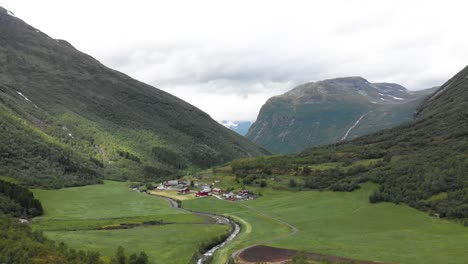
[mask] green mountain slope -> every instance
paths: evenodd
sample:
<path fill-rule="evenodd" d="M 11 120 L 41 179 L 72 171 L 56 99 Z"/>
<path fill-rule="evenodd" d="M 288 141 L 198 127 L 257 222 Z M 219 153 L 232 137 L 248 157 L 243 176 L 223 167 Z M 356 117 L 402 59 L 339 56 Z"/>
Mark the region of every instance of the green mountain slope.
<path fill-rule="evenodd" d="M 370 198 L 371 202 L 387 201 L 398 203 L 405 203 L 413 207 L 428 211 L 443 217 L 462 219 L 468 224 L 468 77 L 468 66 L 456 75 L 431 96 L 425 100 L 418 109 L 413 122 L 390 129 L 385 130 L 347 142 L 316 148 L 312 148 L 295 155 L 239 160 L 232 163 L 233 170 L 242 178 L 252 174 L 257 178 L 268 177 L 272 174 L 287 174 L 297 180 L 302 188 L 342 191 L 349 191 L 359 188 L 360 183 L 370 181 L 380 184 L 380 188 Z"/>
<path fill-rule="evenodd" d="M 58 186 L 95 182 L 102 176 L 110 178 L 162 178 L 186 167 L 205 167 L 226 162 L 235 158 L 263 155 L 267 152 L 214 121 L 206 113 L 171 95 L 106 67 L 91 57 L 78 51 L 65 41 L 53 39 L 15 17 L 4 9 L 0 7 L 0 95 L 1 149 L 0 174 L 16 177 L 29 184 L 38 185 L 49 185 L 52 181 Z"/>
<path fill-rule="evenodd" d="M 273 152 L 280 153 L 297 152 L 309 147 L 333 143 L 346 139 L 350 139 L 386 128 L 392 127 L 405 122 L 411 121 L 416 108 L 426 96 L 435 90 L 433 89 L 415 92 L 410 92 L 400 85 L 387 83 L 371 83 L 360 77 L 348 77 L 327 80 L 314 83 L 303 84 L 284 94 L 269 99 L 262 108 L 256 121 L 249 130 L 247 137 L 258 144 Z"/>

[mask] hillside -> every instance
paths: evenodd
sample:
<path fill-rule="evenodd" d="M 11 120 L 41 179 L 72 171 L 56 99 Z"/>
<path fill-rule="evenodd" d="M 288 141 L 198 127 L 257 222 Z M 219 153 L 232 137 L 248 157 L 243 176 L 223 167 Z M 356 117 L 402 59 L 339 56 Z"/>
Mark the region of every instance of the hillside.
<path fill-rule="evenodd" d="M 17 18 L 10 12 L 0 7 L 0 124 L 2 131 L 0 135 L 0 174 L 15 177 L 28 184 L 55 187 L 75 185 L 98 182 L 101 177 L 125 179 L 162 178 L 188 167 L 206 167 L 226 162 L 235 158 L 263 155 L 266 151 L 219 124 L 197 108 L 165 92 L 135 80 L 121 73 L 108 68 L 93 58 L 77 50 L 66 41 L 54 39 Z"/>
<path fill-rule="evenodd" d="M 270 178 L 274 175 L 287 175 L 296 181 L 289 185 L 309 189 L 344 191 L 356 190 L 362 182 L 371 181 L 379 184 L 380 188 L 369 197 L 371 202 L 387 201 L 397 203 L 404 203 L 439 216 L 464 220 L 468 225 L 468 155 L 466 151 L 468 146 L 468 73 L 468 66 L 448 81 L 435 93 L 424 101 L 417 111 L 414 121 L 394 128 L 385 130 L 347 142 L 315 148 L 308 149 L 298 154 L 292 155 L 239 160 L 230 163 L 238 178 Z"/>
<path fill-rule="evenodd" d="M 286 153 L 297 152 L 309 147 L 333 143 L 347 139 L 351 139 L 397 125 L 412 120 L 416 107 L 420 104 L 424 97 L 432 93 L 434 89 L 412 92 L 397 84 L 387 83 L 371 83 L 360 77 L 346 77 L 303 84 L 284 94 L 269 99 L 261 109 L 257 120 L 250 129 L 246 137 L 269 150 L 276 153 Z"/>

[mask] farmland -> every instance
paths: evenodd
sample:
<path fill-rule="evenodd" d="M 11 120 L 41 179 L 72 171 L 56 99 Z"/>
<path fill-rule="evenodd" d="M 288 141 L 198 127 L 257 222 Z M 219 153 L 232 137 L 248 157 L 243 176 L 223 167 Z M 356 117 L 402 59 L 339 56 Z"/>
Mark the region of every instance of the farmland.
<path fill-rule="evenodd" d="M 184 201 L 183 206 L 189 209 L 220 213 L 233 216 L 244 226 L 243 233 L 231 244 L 218 253 L 215 259 L 222 263 L 232 252 L 250 245 L 259 244 L 356 259 L 377 261 L 387 263 L 466 263 L 468 256 L 466 249 L 468 242 L 468 229 L 457 223 L 435 218 L 410 207 L 388 203 L 370 204 L 368 197 L 377 186 L 372 184 L 364 184 L 361 189 L 353 192 L 327 192 L 305 191 L 301 192 L 281 191 L 266 188 L 262 190 L 263 196 L 256 200 L 239 203 L 228 202 L 210 198 Z M 291 229 L 277 221 L 282 219 L 300 230 L 296 234 L 289 236 Z"/>
<path fill-rule="evenodd" d="M 228 232 L 230 227 L 223 225 L 211 224 L 208 218 L 184 212 L 169 206 L 168 202 L 157 197 L 136 192 L 130 189 L 125 183 L 106 181 L 105 184 L 82 187 L 67 188 L 58 190 L 34 190 L 35 196 L 42 202 L 45 212 L 43 216 L 34 219 L 33 225 L 34 229 L 43 231 L 46 236 L 57 241 L 64 242 L 73 247 L 80 250 L 97 250 L 107 259 L 114 254 L 119 245 L 123 246 L 128 254 L 145 251 L 154 263 L 187 263 L 198 249 L 200 244 L 208 242 L 212 239 Z M 98 230 L 108 227 L 117 226 L 121 224 L 133 224 L 142 226 L 128 229 Z M 161 221 L 166 224 L 149 226 L 142 223 L 151 221 Z"/>
<path fill-rule="evenodd" d="M 439 219 L 407 206 L 385 203 L 369 204 L 369 196 L 378 186 L 370 183 L 363 184 L 360 189 L 353 192 L 307 191 L 298 191 L 294 188 L 277 188 L 278 180 L 282 181 L 282 177 L 277 176 L 275 181 L 269 179 L 267 188 L 249 186 L 251 190 L 262 195 L 253 201 L 235 202 L 220 200 L 213 197 L 195 199 L 188 197 L 181 203 L 185 209 L 232 216 L 242 227 L 242 232 L 230 243 L 215 254 L 213 263 L 224 263 L 232 253 L 249 246 L 257 244 L 334 256 L 387 263 L 464 263 L 468 256 L 465 246 L 468 242 L 468 229 L 455 222 Z M 63 241 L 77 249 L 100 251 L 107 259 L 114 253 L 117 246 L 122 244 L 129 254 L 144 250 L 152 259 L 169 263 L 187 263 L 200 244 L 229 231 L 227 226 L 210 224 L 207 218 L 169 207 L 166 200 L 133 191 L 124 183 L 106 181 L 105 184 L 57 190 L 34 190 L 35 195 L 44 203 L 45 215 L 34 220 L 33 228 L 44 231 L 47 236 L 58 241 Z M 242 184 L 236 182 L 234 177 L 219 173 L 215 175 L 205 172 L 202 178 L 208 182 L 216 178 L 221 179 L 217 186 L 224 188 L 231 187 L 242 188 Z M 156 220 L 172 224 L 140 227 L 130 229 L 98 230 L 99 228 L 128 223 L 137 224 Z M 168 196 L 178 196 L 169 192 Z"/>

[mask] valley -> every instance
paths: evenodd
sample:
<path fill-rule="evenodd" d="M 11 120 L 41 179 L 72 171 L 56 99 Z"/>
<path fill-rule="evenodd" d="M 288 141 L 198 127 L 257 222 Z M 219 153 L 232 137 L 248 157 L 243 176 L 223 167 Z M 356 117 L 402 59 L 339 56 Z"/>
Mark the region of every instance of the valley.
<path fill-rule="evenodd" d="M 255 35 L 251 43 L 241 38 L 243 50 L 230 50 L 231 40 L 208 45 L 204 35 L 195 30 L 190 34 L 203 36 L 200 43 L 183 38 L 184 43 L 149 42 L 129 48 L 132 52 L 106 60 L 135 76 L 161 83 L 166 90 L 154 87 L 107 66 L 63 40 L 52 38 L 0 6 L 0 227 L 0 263 L 11 264 L 302 264 L 468 264 L 468 65 L 439 87 L 434 85 L 445 72 L 423 66 L 424 72 L 393 72 L 400 67 L 376 69 L 375 65 L 391 63 L 389 59 L 372 63 L 366 60 L 375 53 L 366 50 L 362 63 L 368 67 L 369 78 L 419 84 L 419 90 L 412 91 L 394 82 L 372 82 L 353 74 L 362 67 L 353 66 L 351 71 L 342 71 L 349 59 L 332 63 L 320 72 L 312 63 L 301 65 L 300 60 L 310 54 L 320 63 L 328 53 L 304 51 L 290 59 L 267 59 L 256 56 L 266 49 L 261 45 L 247 52 L 256 41 L 282 39 L 296 48 L 298 41 L 289 41 L 294 34 L 283 34 L 279 37 Z M 215 111 L 214 118 L 199 108 L 167 92 L 176 91 Z M 174 37 L 172 28 L 164 24 L 172 34 L 164 36 L 154 24 L 146 37 Z M 191 26 L 177 7 L 178 16 L 170 16 L 183 22 L 180 29 Z M 273 48 L 267 56 L 289 54 L 287 46 L 283 49 Z M 239 21 L 237 13 L 235 23 L 209 36 L 210 41 Z M 152 64 L 143 72 L 131 69 L 145 63 Z M 225 120 L 227 109 L 243 110 Z M 313 81 L 317 77 L 328 78 L 333 73 L 349 76 Z M 165 9 L 157 9 L 159 13 L 145 18 L 149 19 L 166 13 Z M 255 123 L 248 121 L 253 112 L 258 113 Z M 408 63 L 397 55 L 400 66 Z M 332 27 L 333 35 L 342 30 Z M 224 52 L 230 55 L 223 63 Z M 277 30 L 277 24 L 266 28 Z M 200 47 L 204 54 L 195 54 Z"/>
<path fill-rule="evenodd" d="M 109 261 L 114 254 L 118 246 L 123 246 L 128 254 L 143 251 L 147 254 L 152 263 L 188 263 L 199 249 L 202 243 L 209 243 L 214 239 L 218 239 L 220 235 L 228 234 L 231 227 L 227 225 L 215 224 L 210 217 L 196 215 L 170 207 L 166 200 L 134 191 L 130 189 L 127 183 L 107 181 L 101 185 L 70 188 L 59 190 L 34 190 L 35 196 L 40 199 L 45 208 L 45 215 L 35 218 L 32 225 L 33 229 L 42 231 L 46 236 L 59 242 L 64 242 L 69 246 L 79 250 L 91 250 L 100 252 L 105 260 Z M 118 228 L 123 225 L 136 225 L 129 228 Z M 157 224 L 144 224 L 155 222 Z"/>

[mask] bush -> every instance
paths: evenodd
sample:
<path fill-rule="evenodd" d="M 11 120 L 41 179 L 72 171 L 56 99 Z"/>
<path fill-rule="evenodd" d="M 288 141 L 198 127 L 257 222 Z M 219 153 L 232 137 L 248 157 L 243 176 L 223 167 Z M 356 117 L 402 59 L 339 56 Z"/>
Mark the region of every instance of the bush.
<path fill-rule="evenodd" d="M 289 187 L 293 188 L 298 186 L 297 185 L 297 184 L 295 180 L 294 179 L 290 179 L 289 183 Z"/>

